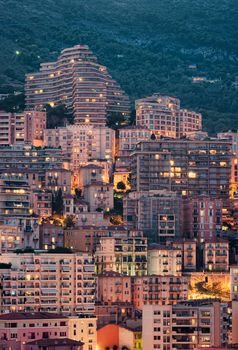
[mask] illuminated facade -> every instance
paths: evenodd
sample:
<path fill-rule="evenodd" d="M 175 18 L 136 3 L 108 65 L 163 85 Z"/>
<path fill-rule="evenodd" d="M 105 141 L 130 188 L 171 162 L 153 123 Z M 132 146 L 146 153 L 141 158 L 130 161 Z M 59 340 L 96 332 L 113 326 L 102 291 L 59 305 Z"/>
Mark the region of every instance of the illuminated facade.
<path fill-rule="evenodd" d="M 171 246 L 176 249 L 180 250 L 182 254 L 182 270 L 186 272 L 187 271 L 196 271 L 197 265 L 197 244 L 196 240 L 183 238 L 184 239 L 174 239 L 170 241 L 168 241 L 169 246 Z"/>
<path fill-rule="evenodd" d="M 229 141 L 213 140 L 208 140 L 200 141 L 180 139 L 174 140 L 166 140 L 142 142 L 137 145 L 135 150 L 131 156 L 131 175 L 132 189 L 135 191 L 144 191 L 164 189 L 180 192 L 183 196 L 192 195 L 208 195 L 212 197 L 217 197 L 227 201 L 229 200 L 229 190 L 231 171 L 231 145 Z"/>
<path fill-rule="evenodd" d="M 133 302 L 136 309 L 142 310 L 144 305 L 161 305 L 175 304 L 187 299 L 188 295 L 188 278 L 183 276 L 175 276 L 171 275 L 169 276 L 154 275 L 150 276 L 134 277 L 133 280 Z"/>
<path fill-rule="evenodd" d="M 62 254 L 46 253 L 24 253 L 20 254 L 2 254 L 0 258 L 0 262 L 10 266 L 0 270 L 1 278 L 1 285 L 4 291 L 1 304 L 1 312 L 15 311 L 44 312 L 59 312 L 66 315 L 81 313 L 90 314 L 94 314 L 95 287 L 94 266 L 92 256 L 87 253 Z"/>
<path fill-rule="evenodd" d="M 201 130 L 202 126 L 202 117 L 200 113 L 198 113 L 184 109 L 180 109 L 180 100 L 176 98 L 168 96 L 164 96 L 160 94 L 154 94 L 154 95 L 136 101 L 135 105 L 136 109 L 136 124 L 146 127 L 154 132 L 158 136 L 168 137 L 173 138 L 179 137 L 185 135 L 190 132 Z"/>
<path fill-rule="evenodd" d="M 238 266 L 230 266 L 230 293 L 231 291 L 230 299 L 238 301 Z"/>
<path fill-rule="evenodd" d="M 130 108 L 129 100 L 127 96 L 121 89 L 117 82 L 108 74 L 106 67 L 97 63 L 97 59 L 86 45 L 77 45 L 73 47 L 63 50 L 57 60 L 58 61 L 47 63 L 42 63 L 39 72 L 35 73 L 27 74 L 25 86 L 26 102 L 27 108 L 30 109 L 37 107 L 42 107 L 48 104 L 53 107 L 59 104 L 64 104 L 73 112 L 75 124 L 79 124 L 83 123 L 99 125 L 105 125 L 107 116 L 114 113 L 128 116 Z"/>
<path fill-rule="evenodd" d="M 24 175 L 27 179 L 29 186 L 31 190 L 46 189 L 55 191 L 61 188 L 64 193 L 70 192 L 71 186 L 71 172 L 64 168 L 62 152 L 60 149 L 49 147 L 36 147 L 29 145 L 17 145 L 13 146 L 4 146 L 0 147 L 0 173 L 6 174 L 15 174 L 20 176 Z"/>
<path fill-rule="evenodd" d="M 27 143 L 31 144 L 35 146 L 42 146 L 43 142 L 43 134 L 46 127 L 46 112 L 42 111 L 33 110 L 31 111 L 25 111 L 21 113 L 9 113 L 0 111 L 0 145 L 14 145 Z"/>
<path fill-rule="evenodd" d="M 172 237 L 178 237 L 182 234 L 183 222 L 183 214 L 182 198 L 174 192 L 163 190 L 152 191 L 132 192 L 125 196 L 123 202 L 123 212 L 124 220 L 129 228 L 136 228 L 145 232 L 149 236 L 154 238 L 154 241 L 159 241 L 163 242 Z M 146 172 L 150 172 L 148 168 Z"/>
<path fill-rule="evenodd" d="M 87 165 L 89 161 L 98 160 L 103 160 L 109 162 L 113 162 L 115 155 L 115 131 L 107 127 L 96 127 L 92 125 L 70 125 L 64 128 L 50 129 L 45 130 L 44 141 L 45 146 L 52 147 L 61 147 L 64 159 L 70 163 L 71 170 L 77 173 L 81 166 Z"/>
<path fill-rule="evenodd" d="M 97 337 L 96 328 L 96 318 L 93 316 L 84 315 L 67 317 L 67 316 L 61 314 L 45 312 L 11 312 L 0 316 L 0 336 L 2 349 L 25 350 L 29 350 L 54 349 L 59 347 L 63 350 L 95 350 L 96 348 Z"/>
<path fill-rule="evenodd" d="M 223 204 L 221 199 L 217 198 L 213 198 L 206 196 L 201 195 L 186 199 L 184 205 L 184 232 L 187 237 L 193 238 L 197 238 L 201 241 L 214 238 L 221 232 L 222 226 L 222 210 Z"/>
<path fill-rule="evenodd" d="M 213 240 L 209 240 L 205 241 L 204 246 L 204 266 L 206 270 L 211 271 L 224 271 L 224 272 L 229 270 L 229 242 L 224 240 L 219 239 L 215 239 Z"/>
<path fill-rule="evenodd" d="M 113 189 L 113 184 L 109 184 L 101 182 L 94 182 L 90 184 L 85 186 L 84 191 L 84 197 L 85 201 L 89 204 L 89 210 L 92 212 L 96 211 L 99 209 L 103 211 L 108 211 L 113 208 L 114 204 Z"/>
<path fill-rule="evenodd" d="M 164 276 L 166 275 L 177 276 L 181 275 L 182 269 L 182 251 L 179 249 L 166 246 L 158 245 L 153 245 L 148 247 L 148 275 L 159 275 Z"/>
<path fill-rule="evenodd" d="M 143 322 L 142 331 L 143 343 L 150 349 L 169 349 L 173 348 L 180 349 L 193 349 L 199 346 L 204 347 L 221 347 L 228 344 L 228 336 L 229 322 L 228 305 L 215 300 L 204 300 L 182 302 L 178 304 L 174 305 L 159 306 L 153 305 L 145 305 L 143 308 Z"/>
<path fill-rule="evenodd" d="M 124 238 L 104 237 L 100 238 L 99 242 L 97 246 L 95 254 L 95 258 L 96 272 L 99 273 L 110 271 L 118 272 L 130 276 L 139 276 L 147 274 L 147 238 L 138 236 L 138 231 L 137 236 L 127 235 L 129 236 Z"/>

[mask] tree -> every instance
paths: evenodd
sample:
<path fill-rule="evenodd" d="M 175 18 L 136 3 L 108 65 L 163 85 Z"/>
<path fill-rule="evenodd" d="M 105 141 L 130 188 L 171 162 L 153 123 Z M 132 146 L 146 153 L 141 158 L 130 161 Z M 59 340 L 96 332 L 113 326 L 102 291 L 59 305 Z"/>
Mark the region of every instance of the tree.
<path fill-rule="evenodd" d="M 1 101 L 0 102 L 0 110 L 3 110 L 7 112 L 22 112 L 25 108 L 25 97 L 23 93 L 19 93 L 21 94 L 11 94 L 6 98 Z"/>
<path fill-rule="evenodd" d="M 71 113 L 69 113 L 69 112 L 65 105 L 61 104 L 55 107 L 51 107 L 50 105 L 46 105 L 47 121 L 47 128 L 53 128 L 61 126 L 63 126 L 67 123 L 72 123 L 73 121 L 73 117 Z"/>
<path fill-rule="evenodd" d="M 52 200 L 52 207 L 53 213 L 55 213 L 62 216 L 64 208 L 63 199 L 62 190 L 60 187 L 59 189 L 54 195 L 53 193 Z"/>
<path fill-rule="evenodd" d="M 69 215 L 65 218 L 64 222 L 64 226 L 65 228 L 69 228 L 74 227 L 74 217 L 72 215 Z"/>
<path fill-rule="evenodd" d="M 126 188 L 126 184 L 125 186 L 124 182 L 120 181 L 119 183 L 118 181 L 117 188 L 119 190 L 120 190 L 124 191 Z"/>

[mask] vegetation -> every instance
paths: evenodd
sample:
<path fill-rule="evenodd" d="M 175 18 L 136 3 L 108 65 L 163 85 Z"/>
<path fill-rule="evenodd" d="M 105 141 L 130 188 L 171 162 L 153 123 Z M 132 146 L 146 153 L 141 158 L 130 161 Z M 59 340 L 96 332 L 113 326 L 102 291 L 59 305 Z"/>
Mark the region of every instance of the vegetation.
<path fill-rule="evenodd" d="M 55 128 L 59 126 L 63 126 L 68 123 L 72 123 L 73 121 L 73 116 L 72 116 L 64 105 L 60 105 L 56 107 L 52 107 L 48 105 L 46 106 L 47 118 L 47 128 Z"/>
<path fill-rule="evenodd" d="M 1 54 L 0 59 L 0 92 L 4 93 L 23 90 L 24 74 L 38 69 L 40 63 L 55 59 L 62 49 L 79 43 L 88 44 L 98 57 L 100 62 L 109 67 L 110 72 L 128 93 L 133 104 L 134 99 L 157 92 L 175 95 L 181 99 L 183 106 L 203 112 L 205 128 L 213 133 L 225 129 L 238 127 L 237 110 L 238 110 L 237 77 L 238 45 L 237 37 L 238 31 L 238 2 L 234 0 L 221 1 L 217 0 L 110 0 L 86 0 L 45 0 L 42 7 L 42 2 L 29 0 L 20 1 L 14 0 L 1 0 L 0 5 Z M 206 77 L 206 82 L 193 84 L 192 77 Z"/>
<path fill-rule="evenodd" d="M 57 247 L 54 249 L 50 249 L 49 248 L 48 253 L 59 254 L 69 254 L 73 253 L 72 249 L 71 248 L 63 247 Z"/>
<path fill-rule="evenodd" d="M 64 220 L 64 228 L 70 228 L 74 227 L 75 223 L 74 222 L 74 216 L 72 215 L 67 215 L 67 216 Z"/>
<path fill-rule="evenodd" d="M 63 197 L 62 190 L 60 187 L 59 190 L 55 193 L 52 194 L 52 210 L 54 214 L 62 215 L 63 213 L 64 208 Z"/>
<path fill-rule="evenodd" d="M 36 252 L 35 251 L 32 247 L 27 247 L 23 249 L 16 249 L 15 252 L 17 254 L 32 253 Z"/>

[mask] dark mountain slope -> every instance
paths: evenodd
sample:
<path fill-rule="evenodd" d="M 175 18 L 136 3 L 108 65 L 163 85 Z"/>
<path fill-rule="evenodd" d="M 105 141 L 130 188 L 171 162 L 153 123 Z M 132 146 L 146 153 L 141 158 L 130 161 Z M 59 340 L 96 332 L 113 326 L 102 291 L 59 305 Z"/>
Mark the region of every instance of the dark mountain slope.
<path fill-rule="evenodd" d="M 107 66 L 113 75 L 133 99 L 158 91 L 181 97 L 183 105 L 203 112 L 207 129 L 212 132 L 228 128 L 238 128 L 238 80 L 236 81 L 238 66 L 238 0 L 89 0 L 0 0 L 0 92 L 22 88 L 25 73 L 37 69 L 41 62 L 55 59 L 61 49 L 80 43 L 88 44 L 98 57 L 99 61 Z M 209 81 L 197 84 L 192 83 L 192 77 L 204 76 Z M 192 64 L 197 64 L 196 70 L 188 67 Z"/>

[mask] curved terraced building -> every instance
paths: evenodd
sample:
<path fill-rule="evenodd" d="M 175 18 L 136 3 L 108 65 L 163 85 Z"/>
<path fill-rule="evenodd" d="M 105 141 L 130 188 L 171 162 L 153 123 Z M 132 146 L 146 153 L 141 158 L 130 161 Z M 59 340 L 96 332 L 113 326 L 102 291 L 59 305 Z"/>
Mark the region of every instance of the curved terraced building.
<path fill-rule="evenodd" d="M 82 123 L 100 125 L 105 125 L 108 116 L 112 114 L 121 114 L 125 116 L 129 115 L 130 109 L 129 97 L 122 90 L 119 85 L 109 74 L 106 67 L 99 64 L 96 58 L 86 45 L 75 45 L 77 46 L 63 50 L 58 58 L 56 62 L 44 63 L 41 64 L 39 72 L 26 75 L 25 91 L 26 97 L 26 105 L 27 109 L 41 108 L 48 104 L 53 107 L 59 104 L 64 103 L 74 116 L 75 125 Z"/>

